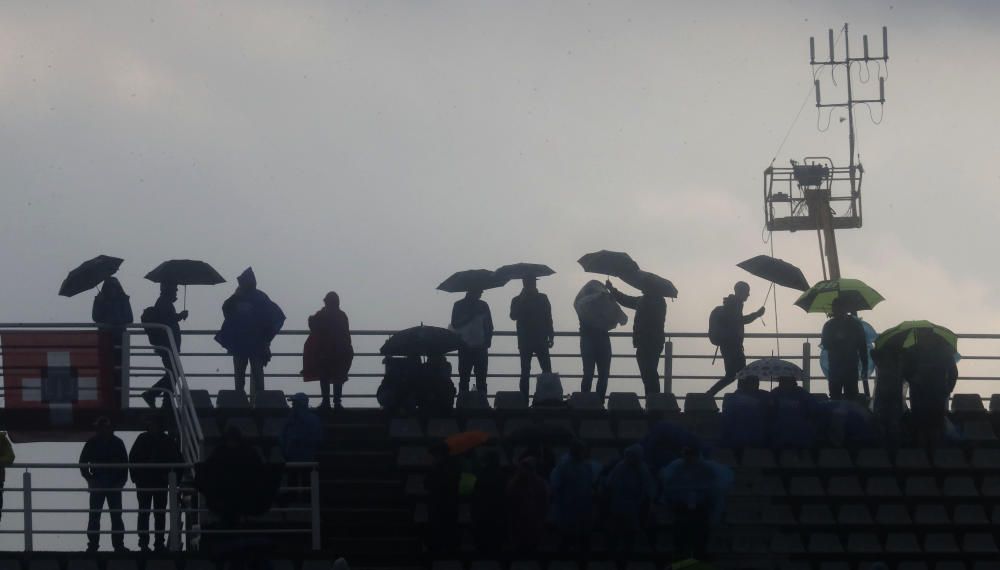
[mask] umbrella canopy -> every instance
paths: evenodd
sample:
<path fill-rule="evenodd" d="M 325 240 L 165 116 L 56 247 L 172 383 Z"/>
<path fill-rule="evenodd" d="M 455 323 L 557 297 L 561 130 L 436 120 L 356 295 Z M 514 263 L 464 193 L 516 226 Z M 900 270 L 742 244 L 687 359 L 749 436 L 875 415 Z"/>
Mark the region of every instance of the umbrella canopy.
<path fill-rule="evenodd" d="M 498 278 L 508 280 L 515 280 L 529 278 L 535 278 L 549 276 L 556 272 L 546 265 L 522 262 L 503 266 L 499 268 L 495 272 Z"/>
<path fill-rule="evenodd" d="M 860 280 L 843 278 L 836 280 L 820 281 L 807 290 L 796 300 L 795 305 L 810 313 L 820 313 L 829 314 L 832 310 L 832 302 L 839 297 L 846 300 L 848 311 L 871 310 L 884 299 L 878 292 Z"/>
<path fill-rule="evenodd" d="M 650 272 L 640 270 L 635 272 L 622 275 L 621 277 L 623 281 L 641 291 L 645 294 L 658 295 L 671 298 L 676 298 L 678 294 L 676 287 L 668 280 Z"/>
<path fill-rule="evenodd" d="M 766 255 L 760 255 L 737 264 L 737 266 L 756 276 L 779 285 L 802 291 L 807 291 L 811 287 L 800 269 L 794 265 L 783 260 Z"/>
<path fill-rule="evenodd" d="M 445 440 L 450 455 L 460 455 L 484 444 L 490 440 L 490 434 L 480 431 L 466 431 L 448 436 Z"/>
<path fill-rule="evenodd" d="M 157 283 L 172 283 L 178 285 L 215 285 L 226 281 L 217 271 L 208 264 L 202 261 L 192 260 L 170 260 L 162 263 L 147 274 L 144 278 Z"/>
<path fill-rule="evenodd" d="M 601 251 L 589 253 L 581 257 L 578 262 L 586 272 L 615 276 L 619 277 L 626 274 L 639 271 L 639 266 L 627 253 L 602 250 Z"/>
<path fill-rule="evenodd" d="M 885 331 L 875 339 L 875 350 L 881 350 L 887 348 L 908 348 L 919 345 L 919 339 L 924 332 L 932 334 L 948 344 L 957 352 L 957 335 L 949 329 L 926 320 L 906 321 Z"/>
<path fill-rule="evenodd" d="M 84 291 L 92 289 L 114 274 L 123 262 L 123 259 L 104 255 L 99 255 L 94 258 L 84 262 L 69 273 L 62 283 L 58 294 L 66 297 L 72 297 Z"/>
<path fill-rule="evenodd" d="M 423 356 L 435 354 L 442 354 L 456 350 L 462 346 L 462 338 L 456 333 L 448 329 L 439 327 L 422 325 L 399 331 L 387 339 L 380 350 L 381 354 L 387 356 Z"/>
<path fill-rule="evenodd" d="M 437 289 L 442 291 L 455 293 L 459 292 L 480 291 L 500 287 L 506 284 L 508 280 L 499 278 L 494 271 L 483 269 L 473 269 L 456 272 L 439 285 Z"/>
<path fill-rule="evenodd" d="M 800 367 L 790 362 L 776 358 L 764 358 L 751 363 L 738 373 L 737 378 L 744 378 L 750 376 L 755 376 L 762 380 L 773 379 L 784 377 L 792 377 L 799 381 L 803 379 L 803 372 Z"/>

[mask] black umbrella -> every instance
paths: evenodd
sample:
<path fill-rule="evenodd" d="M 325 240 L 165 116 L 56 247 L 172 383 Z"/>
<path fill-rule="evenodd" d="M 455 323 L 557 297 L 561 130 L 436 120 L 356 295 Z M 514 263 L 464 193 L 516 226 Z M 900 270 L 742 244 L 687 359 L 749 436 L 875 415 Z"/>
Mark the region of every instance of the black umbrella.
<path fill-rule="evenodd" d="M 737 264 L 737 266 L 756 276 L 779 285 L 802 291 L 808 290 L 810 285 L 799 268 L 783 260 L 766 255 L 760 255 Z"/>
<path fill-rule="evenodd" d="M 499 278 L 494 271 L 483 269 L 474 269 L 456 272 L 438 286 L 437 289 L 442 291 L 455 293 L 459 292 L 478 291 L 500 287 L 506 284 L 508 280 Z"/>
<path fill-rule="evenodd" d="M 380 350 L 381 354 L 387 356 L 417 356 L 449 353 L 463 346 L 461 337 L 455 332 L 445 328 L 421 325 L 397 332 L 387 339 Z"/>
<path fill-rule="evenodd" d="M 650 272 L 640 270 L 631 273 L 622 275 L 622 280 L 646 294 L 657 295 L 672 298 L 676 298 L 678 294 L 676 287 L 668 280 Z"/>
<path fill-rule="evenodd" d="M 83 263 L 68 274 L 61 285 L 59 295 L 67 297 L 72 297 L 84 291 L 94 288 L 116 272 L 122 263 L 123 259 L 104 255 L 100 255 Z"/>
<path fill-rule="evenodd" d="M 556 272 L 546 265 L 530 263 L 514 263 L 516 264 L 506 265 L 499 268 L 495 272 L 500 279 L 512 280 L 543 277 L 551 275 Z"/>
<path fill-rule="evenodd" d="M 626 253 L 603 250 L 589 253 L 581 257 L 578 262 L 583 268 L 587 272 L 607 275 L 612 276 L 620 276 L 638 271 L 640 266 Z"/>
<path fill-rule="evenodd" d="M 213 285 L 222 283 L 226 281 L 213 267 L 203 261 L 191 260 L 170 260 L 162 263 L 147 274 L 144 278 L 157 283 L 172 283 L 178 285 Z"/>

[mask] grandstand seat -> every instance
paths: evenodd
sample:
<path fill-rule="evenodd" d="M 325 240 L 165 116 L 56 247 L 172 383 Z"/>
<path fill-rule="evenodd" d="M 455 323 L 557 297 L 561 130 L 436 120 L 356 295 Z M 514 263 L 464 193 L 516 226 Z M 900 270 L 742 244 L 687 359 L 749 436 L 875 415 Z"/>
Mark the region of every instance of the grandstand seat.
<path fill-rule="evenodd" d="M 492 437 L 497 437 L 499 434 L 499 430 L 497 426 L 497 422 L 491 418 L 470 418 L 466 423 L 466 429 L 469 431 L 480 431 L 488 434 Z"/>
<path fill-rule="evenodd" d="M 621 455 L 618 449 L 613 447 L 593 447 L 590 454 L 591 459 L 597 462 L 601 465 L 607 465 L 620 459 Z"/>
<path fill-rule="evenodd" d="M 208 390 L 202 389 L 198 389 L 196 390 L 189 390 L 193 405 L 199 414 L 206 413 L 210 413 L 215 410 Z"/>
<path fill-rule="evenodd" d="M 866 470 L 889 470 L 892 466 L 888 454 L 885 449 L 875 448 L 867 448 L 858 450 L 856 465 L 859 469 Z"/>
<path fill-rule="evenodd" d="M 20 560 L 15 558 L 0 558 L 0 570 L 22 570 Z"/>
<path fill-rule="evenodd" d="M 811 476 L 803 476 L 801 477 L 792 477 L 789 482 L 788 491 L 790 496 L 795 497 L 821 497 L 825 495 L 822 483 L 819 477 Z"/>
<path fill-rule="evenodd" d="M 990 561 L 976 561 L 972 567 L 972 570 L 1000 570 L 1000 560 L 994 560 Z"/>
<path fill-rule="evenodd" d="M 418 525 L 428 524 L 429 520 L 429 512 L 428 507 L 426 503 L 417 503 L 414 507 L 413 518 L 413 522 Z"/>
<path fill-rule="evenodd" d="M 954 523 L 957 525 L 985 525 L 990 524 L 986 512 L 982 505 L 976 504 L 963 504 L 955 506 L 954 513 Z"/>
<path fill-rule="evenodd" d="M 943 494 L 947 497 L 957 498 L 978 497 L 979 495 L 972 477 L 964 476 L 949 476 L 944 479 L 943 484 Z"/>
<path fill-rule="evenodd" d="M 255 403 L 255 407 L 260 409 L 277 410 L 287 410 L 289 406 L 284 392 L 280 390 L 264 390 L 257 397 Z"/>
<path fill-rule="evenodd" d="M 990 398 L 989 410 L 991 413 L 1000 412 L 1000 394 L 993 394 Z"/>
<path fill-rule="evenodd" d="M 604 410 L 604 405 L 600 394 L 593 392 L 574 392 L 569 399 L 569 405 L 571 409 L 582 411 L 599 411 Z"/>
<path fill-rule="evenodd" d="M 654 412 L 671 414 L 680 412 L 680 408 L 675 395 L 670 393 L 649 394 L 646 399 L 646 408 L 648 412 Z"/>
<path fill-rule="evenodd" d="M 410 417 L 411 418 L 392 418 L 389 424 L 389 435 L 391 439 L 410 440 L 416 440 L 424 438 L 424 433 L 422 425 L 418 419 Z"/>
<path fill-rule="evenodd" d="M 494 408 L 498 410 L 528 410 L 528 403 L 520 391 L 499 391 L 495 393 Z"/>
<path fill-rule="evenodd" d="M 252 439 L 260 437 L 260 434 L 256 424 L 252 418 L 246 417 L 234 417 L 225 422 L 225 431 L 232 427 L 238 428 L 243 436 L 243 437 Z"/>
<path fill-rule="evenodd" d="M 453 418 L 433 418 L 427 421 L 427 435 L 429 438 L 442 439 L 459 432 L 460 431 L 457 420 Z"/>
<path fill-rule="evenodd" d="M 685 396 L 684 405 L 684 412 L 690 414 L 714 414 L 719 412 L 719 407 L 714 397 L 705 393 L 689 393 Z"/>
<path fill-rule="evenodd" d="M 797 522 L 790 506 L 785 504 L 768 504 L 763 509 L 760 518 L 760 522 L 765 525 L 776 526 L 794 526 Z"/>
<path fill-rule="evenodd" d="M 126 558 L 120 559 L 111 559 L 107 560 L 105 567 L 106 570 L 138 570 L 138 565 L 136 559 Z"/>
<path fill-rule="evenodd" d="M 615 439 L 611 426 L 610 420 L 600 419 L 598 420 L 581 420 L 579 436 L 585 441 L 590 442 L 607 442 Z"/>
<path fill-rule="evenodd" d="M 608 395 L 607 404 L 608 410 L 618 412 L 643 412 L 638 395 L 631 392 L 613 392 Z"/>
<path fill-rule="evenodd" d="M 818 570 L 852 570 L 851 566 L 848 562 L 838 561 L 826 561 L 821 563 L 817 566 Z"/>
<path fill-rule="evenodd" d="M 743 456 L 741 466 L 745 468 L 758 469 L 773 469 L 777 467 L 772 451 L 768 449 L 748 448 L 743 451 Z"/>
<path fill-rule="evenodd" d="M 656 570 L 656 566 L 654 563 L 646 561 L 633 561 L 635 560 L 627 562 L 625 566 L 625 570 Z"/>
<path fill-rule="evenodd" d="M 817 466 L 824 470 L 842 470 L 853 469 L 854 465 L 850 455 L 846 449 L 838 448 L 825 448 L 820 450 L 817 462 Z"/>
<path fill-rule="evenodd" d="M 502 570 L 502 567 L 499 561 L 493 560 L 475 560 L 470 563 L 469 570 Z"/>
<path fill-rule="evenodd" d="M 286 421 L 284 418 L 272 418 L 274 417 L 264 419 L 260 432 L 262 437 L 266 438 L 275 439 L 279 438 L 283 432 Z"/>
<path fill-rule="evenodd" d="M 648 424 L 646 420 L 640 419 L 625 419 L 619 421 L 617 425 L 617 438 L 623 442 L 634 442 L 643 438 L 648 432 Z"/>
<path fill-rule="evenodd" d="M 403 446 L 399 448 L 397 456 L 397 465 L 402 468 L 424 468 L 429 467 L 432 463 L 432 458 L 427 448 L 422 446 Z"/>
<path fill-rule="evenodd" d="M 462 561 L 456 560 L 437 560 L 432 562 L 431 566 L 431 570 L 464 570 L 464 565 Z"/>
<path fill-rule="evenodd" d="M 939 469 L 958 470 L 967 469 L 969 464 L 962 450 L 955 448 L 942 448 L 934 450 L 932 457 L 932 463 L 934 467 Z"/>
<path fill-rule="evenodd" d="M 426 495 L 426 489 L 424 485 L 425 475 L 412 473 L 407 476 L 404 488 L 404 493 L 408 496 L 421 497 Z"/>
<path fill-rule="evenodd" d="M 882 547 L 877 534 L 868 532 L 855 532 L 848 535 L 846 551 L 851 554 L 878 554 L 882 552 Z"/>
<path fill-rule="evenodd" d="M 832 497 L 859 497 L 865 495 L 860 480 L 854 476 L 832 476 L 828 483 L 828 494 Z"/>
<path fill-rule="evenodd" d="M 579 570 L 579 566 L 577 562 L 573 561 L 565 560 L 555 560 L 550 562 L 546 570 Z M 455 569 L 458 570 L 463 570 L 461 569 Z"/>
<path fill-rule="evenodd" d="M 99 570 L 98 567 L 97 561 L 93 559 L 83 559 L 71 558 L 67 560 L 66 570 Z"/>
<path fill-rule="evenodd" d="M 913 519 L 917 525 L 929 525 L 944 526 L 950 524 L 950 520 L 945 506 L 940 504 L 920 504 L 915 507 Z"/>
<path fill-rule="evenodd" d="M 213 416 L 199 416 L 198 420 L 201 428 L 203 437 L 207 440 L 216 440 L 221 438 L 221 432 L 215 417 Z"/>
<path fill-rule="evenodd" d="M 808 561 L 802 560 L 786 560 L 781 562 L 781 564 L 778 568 L 781 570 L 812 570 L 812 566 L 810 565 Z"/>
<path fill-rule="evenodd" d="M 755 501 L 748 501 L 732 500 L 727 503 L 725 514 L 726 521 L 730 524 L 743 525 L 758 524 L 763 521 L 763 511 L 769 507 L 782 507 L 788 510 L 786 515 L 792 519 L 790 523 L 785 518 L 781 522 L 771 523 L 768 524 L 795 524 L 790 508 L 786 505 L 767 505 L 763 508 Z"/>
<path fill-rule="evenodd" d="M 1000 497 L 1000 476 L 985 476 L 981 486 L 980 493 L 983 497 L 996 498 Z"/>
<path fill-rule="evenodd" d="M 654 546 L 656 552 L 663 554 L 668 554 L 674 552 L 674 546 L 672 533 L 667 531 L 661 531 L 656 534 Z M 551 570 L 551 565 L 549 569 Z"/>
<path fill-rule="evenodd" d="M 777 533 L 772 536 L 769 547 L 770 551 L 780 555 L 801 554 L 805 552 L 805 548 L 800 535 L 796 533 Z"/>
<path fill-rule="evenodd" d="M 751 494 L 763 497 L 778 497 L 788 495 L 783 482 L 780 477 L 770 476 L 761 476 L 755 478 L 751 484 Z"/>
<path fill-rule="evenodd" d="M 738 465 L 738 461 L 733 450 L 725 448 L 720 448 L 712 450 L 710 458 L 711 459 L 716 462 L 730 467 L 734 467 Z"/>
<path fill-rule="evenodd" d="M 217 394 L 216 407 L 219 410 L 250 410 L 250 405 L 248 397 L 245 392 L 236 390 L 219 390 Z"/>
<path fill-rule="evenodd" d="M 998 548 L 993 536 L 991 533 L 984 532 L 966 533 L 962 539 L 962 552 L 977 554 L 998 554 Z"/>
<path fill-rule="evenodd" d="M 912 476 L 905 479 L 904 486 L 904 492 L 907 497 L 936 497 L 940 496 L 940 491 L 934 478 L 930 476 Z"/>
<path fill-rule="evenodd" d="M 916 535 L 912 533 L 907 533 L 891 532 L 887 534 L 885 545 L 885 551 L 895 554 L 913 554 L 920 553 L 921 551 Z"/>
<path fill-rule="evenodd" d="M 767 554 L 770 538 L 772 533 L 768 531 L 764 531 L 756 529 L 748 529 L 734 532 L 732 539 L 732 552 L 738 554 L 744 555 L 749 554 Z"/>
<path fill-rule="evenodd" d="M 925 450 L 913 448 L 904 448 L 897 451 L 895 461 L 896 468 L 899 470 L 925 470 L 930 468 L 930 464 Z"/>
<path fill-rule="evenodd" d="M 964 562 L 958 561 L 940 561 L 935 564 L 934 570 L 967 570 L 967 567 Z"/>
<path fill-rule="evenodd" d="M 819 532 L 821 533 L 813 533 L 809 536 L 808 547 L 809 554 L 839 554 L 843 553 L 843 547 L 837 534 L 833 533 Z"/>
<path fill-rule="evenodd" d="M 951 411 L 957 413 L 985 413 L 986 409 L 983 404 L 982 397 L 978 394 L 953 394 L 951 402 Z"/>
<path fill-rule="evenodd" d="M 877 506 L 875 520 L 878 525 L 885 526 L 903 526 L 912 524 L 912 520 L 909 512 L 904 505 L 894 504 L 882 504 Z M 888 544 L 885 548 L 889 549 Z"/>
<path fill-rule="evenodd" d="M 816 467 L 815 463 L 809 453 L 803 450 L 795 450 L 787 449 L 779 452 L 778 459 L 778 464 L 782 469 L 803 470 L 810 470 Z"/>
<path fill-rule="evenodd" d="M 49 559 L 30 558 L 26 563 L 27 570 L 60 570 L 59 560 Z"/>
<path fill-rule="evenodd" d="M 903 494 L 895 477 L 885 476 L 876 476 L 868 478 L 866 482 L 866 495 L 873 497 L 899 497 Z"/>
<path fill-rule="evenodd" d="M 536 424 L 534 420 L 522 417 L 516 417 L 505 420 L 502 431 L 504 437 L 509 437 L 520 430 L 524 429 Z"/>
<path fill-rule="evenodd" d="M 832 512 L 829 506 L 825 504 L 807 504 L 802 506 L 799 517 L 800 524 L 811 526 L 830 526 L 835 524 L 835 520 Z"/>
<path fill-rule="evenodd" d="M 589 560 L 586 565 L 585 570 L 613 570 L 617 567 L 613 562 L 603 561 Z"/>
<path fill-rule="evenodd" d="M 874 524 L 873 520 L 867 506 L 863 504 L 848 504 L 840 507 L 837 517 L 838 525 L 861 526 L 870 526 Z"/>
<path fill-rule="evenodd" d="M 487 410 L 491 409 L 488 399 L 481 396 L 477 390 L 459 392 L 456 397 L 456 409 L 461 410 Z"/>
<path fill-rule="evenodd" d="M 214 562 L 204 559 L 196 558 L 187 560 L 185 566 L 185 570 L 216 570 L 216 566 Z"/>
<path fill-rule="evenodd" d="M 962 433 L 965 438 L 971 442 L 984 443 L 995 443 L 997 440 L 992 424 L 987 420 L 971 420 L 964 423 L 962 427 Z"/>
<path fill-rule="evenodd" d="M 959 553 L 958 545 L 953 534 L 947 533 L 934 532 L 926 535 L 924 541 L 924 551 L 928 553 L 939 554 L 944 554 Z"/>
<path fill-rule="evenodd" d="M 983 470 L 1000 471 L 1000 449 L 980 448 L 975 448 L 972 453 L 972 459 L 971 463 L 973 467 L 978 470 Z"/>

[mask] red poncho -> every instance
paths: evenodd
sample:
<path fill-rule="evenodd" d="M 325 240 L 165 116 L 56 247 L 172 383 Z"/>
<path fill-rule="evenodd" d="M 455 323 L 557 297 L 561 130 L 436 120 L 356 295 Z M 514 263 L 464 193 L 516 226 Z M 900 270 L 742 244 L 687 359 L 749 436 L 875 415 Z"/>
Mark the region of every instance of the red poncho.
<path fill-rule="evenodd" d="M 305 381 L 320 381 L 341 384 L 347 381 L 354 354 L 352 345 L 348 319 L 345 313 L 338 309 L 323 308 L 308 319 L 310 333 L 305 342 L 303 350 L 303 367 L 302 374 Z"/>

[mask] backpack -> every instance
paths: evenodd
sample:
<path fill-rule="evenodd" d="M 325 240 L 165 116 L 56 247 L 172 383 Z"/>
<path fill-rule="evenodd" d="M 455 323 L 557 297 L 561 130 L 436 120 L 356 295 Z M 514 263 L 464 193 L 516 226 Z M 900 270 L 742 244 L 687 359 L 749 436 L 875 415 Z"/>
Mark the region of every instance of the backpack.
<path fill-rule="evenodd" d="M 709 317 L 708 336 L 711 343 L 715 346 L 720 346 L 725 342 L 728 331 L 728 327 L 726 309 L 723 305 L 719 305 L 712 310 Z"/>
<path fill-rule="evenodd" d="M 149 344 L 155 346 L 168 346 L 169 344 L 163 330 L 157 327 L 150 327 L 145 329 Z M 159 312 L 155 305 L 144 309 L 140 317 L 141 324 L 161 324 Z"/>

